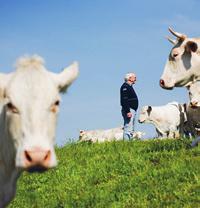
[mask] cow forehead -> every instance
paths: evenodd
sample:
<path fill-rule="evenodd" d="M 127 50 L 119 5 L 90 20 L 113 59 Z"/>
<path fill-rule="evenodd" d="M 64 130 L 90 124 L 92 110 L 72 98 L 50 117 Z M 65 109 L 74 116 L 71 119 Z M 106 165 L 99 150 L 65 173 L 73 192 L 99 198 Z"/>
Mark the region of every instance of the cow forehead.
<path fill-rule="evenodd" d="M 6 93 L 6 95 L 12 99 L 12 101 L 16 102 L 20 105 L 23 101 L 43 101 L 50 102 L 58 97 L 58 90 L 55 84 L 51 78 L 48 73 L 48 71 L 42 70 L 38 70 L 26 69 L 28 70 L 20 71 L 16 71 L 7 86 Z"/>
<path fill-rule="evenodd" d="M 188 41 L 197 42 L 200 40 L 200 38 L 186 38 L 183 40 L 178 40 L 178 41 L 172 48 L 172 49 L 177 48 L 181 48 L 186 49 L 184 48 L 185 46 L 188 42 Z"/>
<path fill-rule="evenodd" d="M 175 44 L 172 48 L 172 50 L 176 48 L 180 48 L 179 47 L 181 48 L 185 45 L 186 41 L 185 40 L 183 41 L 179 40 L 176 44 L 176 46 Z"/>

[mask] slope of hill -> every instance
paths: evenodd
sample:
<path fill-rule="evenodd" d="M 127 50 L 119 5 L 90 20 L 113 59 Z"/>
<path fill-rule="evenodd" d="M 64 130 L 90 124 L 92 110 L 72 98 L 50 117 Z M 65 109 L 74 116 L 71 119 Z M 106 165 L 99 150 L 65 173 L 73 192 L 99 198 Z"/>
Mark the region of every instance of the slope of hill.
<path fill-rule="evenodd" d="M 10 208 L 17 207 L 24 208 L 36 207 L 40 208 L 47 207 L 53 208 L 64 207 L 73 207 L 77 208 L 82 207 L 128 207 L 136 207 L 140 208 L 145 207 L 200 207 L 200 147 L 189 149 L 190 140 L 152 140 L 150 141 L 113 142 L 100 144 L 80 143 L 76 143 L 68 144 L 63 147 L 56 150 L 59 161 L 58 167 L 42 174 L 32 174 L 24 173 L 18 182 L 18 187 L 15 200 L 9 206 Z"/>

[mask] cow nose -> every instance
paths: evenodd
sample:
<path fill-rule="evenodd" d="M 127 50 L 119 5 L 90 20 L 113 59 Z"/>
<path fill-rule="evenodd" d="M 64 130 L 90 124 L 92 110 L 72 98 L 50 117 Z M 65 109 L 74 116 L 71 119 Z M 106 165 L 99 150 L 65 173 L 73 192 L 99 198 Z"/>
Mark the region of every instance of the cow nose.
<path fill-rule="evenodd" d="M 37 149 L 33 150 L 25 150 L 24 153 L 24 163 L 26 168 L 29 169 L 31 168 L 35 168 L 34 172 L 35 171 L 41 171 L 38 169 L 47 169 L 49 167 L 51 155 L 51 151 L 50 150 L 46 150 Z"/>
<path fill-rule="evenodd" d="M 194 101 L 190 102 L 191 107 L 197 107 L 198 102 L 197 101 Z"/>
<path fill-rule="evenodd" d="M 179 54 L 175 52 L 172 54 L 173 58 L 177 57 Z"/>
<path fill-rule="evenodd" d="M 143 122 L 141 119 L 138 119 L 139 124 L 140 123 L 144 123 Z"/>
<path fill-rule="evenodd" d="M 165 86 L 164 80 L 162 79 L 160 79 L 160 85 L 161 87 Z"/>
<path fill-rule="evenodd" d="M 175 58 L 179 55 L 180 51 L 180 49 L 178 48 L 174 48 L 171 53 L 171 55 L 174 59 Z"/>

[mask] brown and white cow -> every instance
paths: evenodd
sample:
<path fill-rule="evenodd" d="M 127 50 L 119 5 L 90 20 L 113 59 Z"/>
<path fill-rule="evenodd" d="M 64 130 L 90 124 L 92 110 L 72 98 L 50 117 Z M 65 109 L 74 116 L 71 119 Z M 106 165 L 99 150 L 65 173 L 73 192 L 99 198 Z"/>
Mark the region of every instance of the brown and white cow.
<path fill-rule="evenodd" d="M 200 133 L 200 107 L 196 107 L 192 106 L 189 104 L 190 105 L 186 105 L 186 109 L 187 121 L 185 124 L 186 129 L 187 129 L 186 131 L 193 137 L 198 136 Z"/>
<path fill-rule="evenodd" d="M 0 208 L 4 207 L 11 201 L 15 194 L 17 179 L 22 171 L 26 170 L 30 172 L 41 171 L 54 167 L 57 163 L 54 149 L 55 137 L 55 131 L 57 116 L 59 110 L 60 98 L 59 92 L 64 91 L 76 78 L 78 74 L 78 65 L 76 62 L 64 69 L 61 73 L 57 74 L 47 71 L 44 65 L 44 60 L 40 57 L 36 55 L 30 57 L 23 57 L 18 60 L 16 66 L 16 71 L 9 74 L 0 74 L 0 149 Z"/>
<path fill-rule="evenodd" d="M 200 80 L 200 38 L 188 38 L 186 35 L 176 32 L 170 28 L 169 27 L 169 31 L 176 37 L 176 40 L 173 40 L 170 38 L 167 39 L 174 45 L 170 52 L 162 75 L 160 81 L 160 86 L 165 89 L 173 89 L 173 87 L 178 87 L 185 86 L 189 83 L 191 82 L 195 82 L 196 80 Z"/>

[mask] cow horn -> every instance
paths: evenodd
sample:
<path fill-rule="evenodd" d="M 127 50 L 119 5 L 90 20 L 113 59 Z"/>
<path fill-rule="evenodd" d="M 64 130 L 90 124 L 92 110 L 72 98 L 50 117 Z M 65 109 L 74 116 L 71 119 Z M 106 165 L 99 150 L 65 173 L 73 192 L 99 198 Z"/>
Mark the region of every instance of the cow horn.
<path fill-rule="evenodd" d="M 174 40 L 168 36 L 165 37 L 168 39 L 169 43 L 170 41 L 174 46 L 176 44 L 176 40 Z"/>
<path fill-rule="evenodd" d="M 182 39 L 183 40 L 187 38 L 188 37 L 184 34 L 179 33 L 174 31 L 170 26 L 169 28 L 168 28 L 171 33 L 178 38 Z"/>

